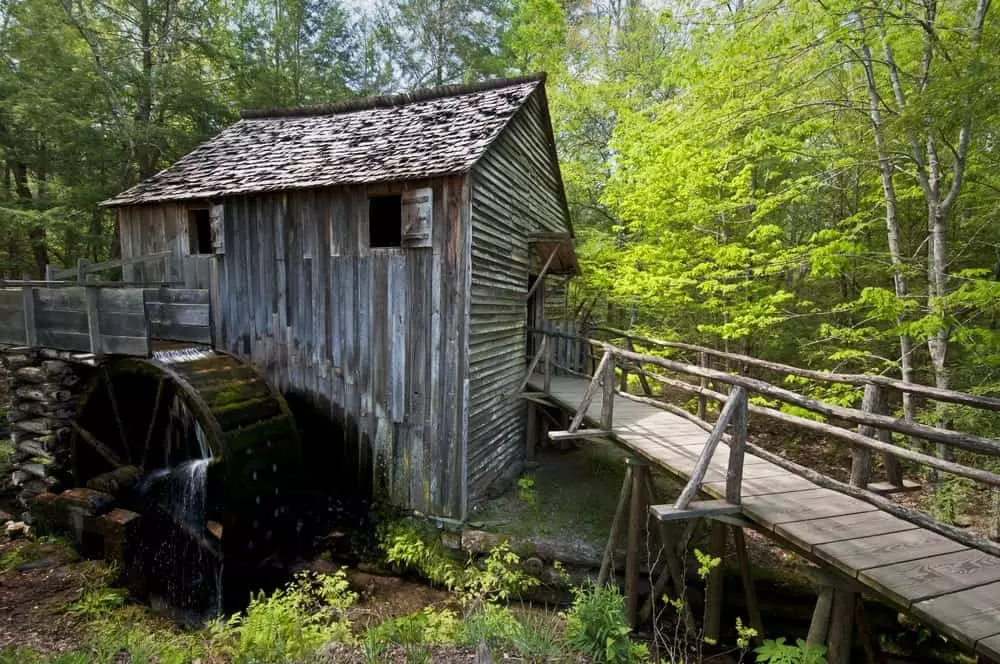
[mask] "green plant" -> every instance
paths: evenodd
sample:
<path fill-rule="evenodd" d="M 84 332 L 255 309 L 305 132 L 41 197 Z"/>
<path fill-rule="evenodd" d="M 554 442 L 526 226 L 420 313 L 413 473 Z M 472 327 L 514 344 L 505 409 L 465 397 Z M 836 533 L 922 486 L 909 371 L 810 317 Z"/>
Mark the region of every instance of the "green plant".
<path fill-rule="evenodd" d="M 767 639 L 755 650 L 758 662 L 767 662 L 771 664 L 826 664 L 826 650 L 824 646 L 806 644 L 804 640 L 798 638 L 795 645 L 788 645 L 785 638 L 779 638 L 774 640 Z"/>
<path fill-rule="evenodd" d="M 567 656 L 560 624 L 558 616 L 546 613 L 526 612 L 517 619 L 517 626 L 511 636 L 511 645 L 523 659 L 533 662 L 549 662 L 559 660 Z"/>
<path fill-rule="evenodd" d="M 707 579 L 713 569 L 717 568 L 721 563 L 721 559 L 702 552 L 698 549 L 694 549 L 694 554 L 699 567 L 697 571 L 699 577 L 703 582 Z"/>
<path fill-rule="evenodd" d="M 73 615 L 89 619 L 95 619 L 107 616 L 115 609 L 121 606 L 125 603 L 126 596 L 125 591 L 105 586 L 98 586 L 84 591 L 80 599 L 68 606 L 67 612 Z"/>
<path fill-rule="evenodd" d="M 517 597 L 538 584 L 539 580 L 525 573 L 521 567 L 520 557 L 512 550 L 507 542 L 503 542 L 491 550 L 485 561 L 482 569 L 469 567 L 466 571 L 460 593 L 463 603 L 468 606 L 480 602 L 506 601 L 512 597 Z"/>
<path fill-rule="evenodd" d="M 302 659 L 312 655 L 324 644 L 334 641 L 350 641 L 352 637 L 346 611 L 357 599 L 357 595 L 349 590 L 345 573 L 341 570 L 333 575 L 326 575 L 304 572 L 297 575 L 293 581 L 269 595 L 262 593 L 255 595 L 244 613 L 234 615 L 226 621 L 218 621 L 212 627 L 213 641 L 238 664 L 269 664 Z"/>
<path fill-rule="evenodd" d="M 481 642 L 485 642 L 491 651 L 509 646 L 513 643 L 520 626 L 512 611 L 507 607 L 494 604 L 485 604 L 479 609 L 467 615 L 463 621 L 460 642 L 469 647 L 476 647 Z"/>
<path fill-rule="evenodd" d="M 518 498 L 533 508 L 537 506 L 537 493 L 535 489 L 535 479 L 529 475 L 521 476 L 517 481 Z"/>
<path fill-rule="evenodd" d="M 415 570 L 434 583 L 441 585 L 450 590 L 454 590 L 463 584 L 465 577 L 465 570 L 461 565 L 448 555 L 440 541 L 423 532 L 410 521 L 393 521 L 380 525 L 378 534 L 379 542 L 388 563 Z"/>
<path fill-rule="evenodd" d="M 628 638 L 631 630 L 625 615 L 623 597 L 615 586 L 593 584 L 573 590 L 574 602 L 566 617 L 565 639 L 571 648 L 592 658 L 596 663 L 616 664 L 643 661 L 649 656 L 644 645 L 634 643 Z"/>
<path fill-rule="evenodd" d="M 369 629 L 364 640 L 373 644 L 383 644 L 394 643 L 404 645 L 429 644 L 447 644 L 455 642 L 460 632 L 460 623 L 454 611 L 447 609 L 437 610 L 431 607 L 427 607 L 421 611 L 389 619 Z"/>

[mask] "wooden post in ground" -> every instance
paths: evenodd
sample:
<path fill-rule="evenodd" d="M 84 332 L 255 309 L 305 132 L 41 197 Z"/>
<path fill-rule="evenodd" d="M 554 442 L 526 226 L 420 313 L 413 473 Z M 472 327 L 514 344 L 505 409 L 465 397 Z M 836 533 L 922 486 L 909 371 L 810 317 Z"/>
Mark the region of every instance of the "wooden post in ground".
<path fill-rule="evenodd" d="M 639 573 L 639 552 L 641 540 L 641 532 L 645 518 L 645 514 L 647 507 L 644 500 L 643 473 L 648 471 L 648 464 L 644 461 L 630 457 L 626 462 L 632 468 L 629 507 L 629 523 L 627 535 L 626 556 L 626 577 L 625 581 L 626 613 L 629 622 L 633 627 L 637 624 Z"/>
<path fill-rule="evenodd" d="M 738 526 L 731 526 L 735 549 L 740 569 L 749 623 L 752 628 L 757 632 L 758 638 L 763 638 L 764 632 L 763 624 L 755 589 L 743 528 Z"/>
<path fill-rule="evenodd" d="M 850 664 L 855 605 L 857 600 L 857 592 L 841 587 L 836 587 L 833 593 L 833 600 L 828 637 L 828 649 L 827 658 L 828 664 Z"/>
<path fill-rule="evenodd" d="M 539 432 L 539 426 L 538 405 L 532 401 L 527 400 L 526 441 L 526 460 L 532 462 L 536 460 L 536 450 L 538 442 Z"/>
<path fill-rule="evenodd" d="M 833 586 L 822 586 L 819 590 L 816 604 L 813 613 L 807 636 L 806 643 L 812 646 L 821 646 L 826 644 L 833 601 Z"/>
<path fill-rule="evenodd" d="M 631 464 L 626 464 L 626 471 L 613 519 L 609 536 L 604 552 L 597 582 L 601 587 L 608 582 L 610 577 L 615 549 L 616 549 L 621 529 L 626 517 L 626 511 L 629 501 L 632 485 L 633 468 Z"/>
<path fill-rule="evenodd" d="M 719 559 L 719 564 L 711 570 L 708 579 L 705 601 L 704 626 L 704 638 L 711 643 L 717 642 L 721 633 L 721 618 L 722 612 L 724 575 L 723 570 L 726 549 L 727 529 L 725 524 L 714 519 L 711 523 L 710 555 Z"/>

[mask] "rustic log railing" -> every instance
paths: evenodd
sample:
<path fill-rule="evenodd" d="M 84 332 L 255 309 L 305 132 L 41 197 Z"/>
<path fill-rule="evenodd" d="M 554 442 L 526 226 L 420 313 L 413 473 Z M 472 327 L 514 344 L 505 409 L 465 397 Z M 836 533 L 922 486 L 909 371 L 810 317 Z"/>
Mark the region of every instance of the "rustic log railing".
<path fill-rule="evenodd" d="M 95 263 L 83 258 L 79 258 L 75 267 L 64 268 L 48 265 L 46 269 L 46 283 L 58 282 L 83 284 L 93 282 L 108 283 L 99 276 L 115 269 L 122 269 L 122 281 L 108 280 L 120 284 L 145 286 L 158 285 L 165 285 L 189 288 L 207 288 L 211 277 L 211 263 L 214 257 L 208 254 L 185 255 L 173 250 L 134 257 L 117 259 Z"/>
<path fill-rule="evenodd" d="M 1000 556 L 1000 544 L 885 498 L 885 493 L 920 487 L 916 483 L 904 481 L 901 463 L 917 464 L 1000 490 L 1000 474 L 981 468 L 941 458 L 896 443 L 891 434 L 900 434 L 908 439 L 940 443 L 988 457 L 1000 457 L 1000 441 L 964 432 L 926 425 L 890 416 L 887 401 L 889 390 L 918 395 L 928 399 L 992 411 L 1000 411 L 1000 399 L 908 383 L 883 376 L 820 372 L 690 344 L 652 339 L 607 328 L 621 344 L 548 330 L 533 330 L 547 340 L 559 336 L 592 347 L 597 368 L 590 375 L 552 362 L 554 368 L 564 373 L 592 379 L 588 394 L 592 400 L 599 384 L 605 391 L 604 403 L 613 404 L 614 395 L 665 410 L 685 418 L 711 433 L 716 427 L 705 419 L 709 399 L 722 404 L 745 400 L 748 413 L 847 442 L 851 447 L 852 462 L 848 482 L 838 480 L 789 460 L 749 442 L 739 442 L 746 450 L 814 483 L 864 500 L 886 511 L 966 545 Z M 859 409 L 821 401 L 756 378 L 710 368 L 708 358 L 722 358 L 745 367 L 756 367 L 812 380 L 864 387 L 864 397 Z M 579 428 L 583 417 L 575 417 L 565 432 L 550 432 L 551 439 L 607 437 L 613 435 L 613 411 L 606 416 L 602 413 L 599 429 Z M 652 389 L 653 383 L 697 397 L 697 415 L 656 397 Z M 635 351 L 637 344 L 698 354 L 697 364 Z M 788 404 L 825 417 L 828 421 L 819 421 L 749 401 L 753 395 Z M 886 481 L 872 483 L 872 453 L 882 454 Z M 627 391 L 629 373 L 637 374 L 643 394 L 632 394 Z M 829 421 L 856 424 L 856 431 Z M 667 372 L 688 377 L 686 381 L 663 374 Z M 576 415 L 585 413 L 590 404 L 582 404 Z M 734 442 L 730 435 L 722 433 L 720 440 Z M 728 394 L 719 388 L 730 388 Z"/>

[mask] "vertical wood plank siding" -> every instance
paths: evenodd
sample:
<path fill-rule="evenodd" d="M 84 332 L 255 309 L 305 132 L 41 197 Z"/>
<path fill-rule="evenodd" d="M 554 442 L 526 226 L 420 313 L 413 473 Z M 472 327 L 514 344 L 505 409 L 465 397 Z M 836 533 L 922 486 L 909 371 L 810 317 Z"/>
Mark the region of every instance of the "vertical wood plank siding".
<path fill-rule="evenodd" d="M 329 418 L 336 425 L 317 428 L 308 434 L 329 439 L 305 441 L 324 450 L 336 466 L 327 476 L 350 481 L 350 490 L 372 493 L 399 506 L 442 516 L 460 516 L 464 508 L 462 487 L 464 404 L 460 387 L 466 374 L 463 337 L 468 224 L 461 205 L 466 182 L 461 177 L 403 184 L 356 186 L 285 192 L 224 199 L 223 237 L 225 253 L 217 256 L 220 348 L 253 362 L 284 394 Z M 433 247 L 368 249 L 368 197 L 427 186 L 433 188 Z M 137 255 L 158 250 L 172 242 L 187 251 L 187 207 L 164 205 L 123 208 L 120 213 L 124 252 Z"/>
<path fill-rule="evenodd" d="M 154 284 L 166 283 L 200 289 L 209 288 L 211 277 L 211 255 L 190 255 L 189 211 L 198 208 L 205 208 L 209 205 L 204 202 L 168 203 L 118 208 L 120 240 L 123 258 L 139 257 L 169 251 L 172 255 L 161 261 L 129 265 L 123 267 L 123 280 L 128 282 Z"/>
<path fill-rule="evenodd" d="M 522 399 L 510 397 L 523 377 L 526 366 L 526 296 L 532 263 L 526 235 L 538 231 L 570 231 L 560 196 L 561 186 L 552 158 L 546 113 L 536 90 L 470 175 L 472 186 L 472 272 L 469 344 L 470 388 L 468 446 L 468 482 L 471 501 L 481 498 L 492 483 L 506 479 L 519 468 L 524 451 L 525 409 Z"/>

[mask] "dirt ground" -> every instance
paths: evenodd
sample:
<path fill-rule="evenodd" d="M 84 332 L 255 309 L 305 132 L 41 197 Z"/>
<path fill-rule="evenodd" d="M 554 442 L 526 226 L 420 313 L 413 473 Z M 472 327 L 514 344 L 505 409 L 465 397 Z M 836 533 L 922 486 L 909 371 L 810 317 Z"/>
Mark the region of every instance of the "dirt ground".
<path fill-rule="evenodd" d="M 102 564 L 91 561 L 81 561 L 70 549 L 60 544 L 33 543 L 27 545 L 16 540 L 0 542 L 0 559 L 12 567 L 0 575 L 0 649 L 15 646 L 29 647 L 40 652 L 51 653 L 73 650 L 83 644 L 80 621 L 67 611 L 67 607 L 80 598 L 87 586 L 103 576 Z"/>

